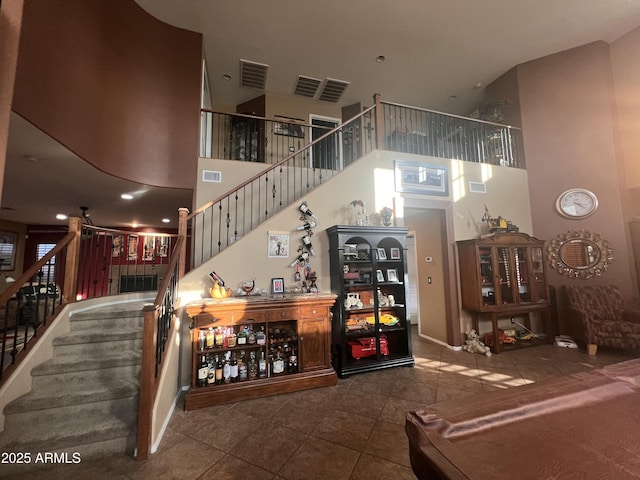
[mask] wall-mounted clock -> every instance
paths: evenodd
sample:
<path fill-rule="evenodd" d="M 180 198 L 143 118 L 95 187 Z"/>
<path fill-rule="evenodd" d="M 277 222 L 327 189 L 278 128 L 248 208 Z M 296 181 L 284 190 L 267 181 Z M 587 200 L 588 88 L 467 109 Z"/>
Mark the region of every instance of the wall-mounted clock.
<path fill-rule="evenodd" d="M 575 219 L 583 219 L 593 214 L 596 210 L 598 206 L 598 198 L 594 193 L 585 189 L 575 188 L 566 191 L 560 194 L 556 202 L 556 208 L 558 212 L 566 218 Z"/>

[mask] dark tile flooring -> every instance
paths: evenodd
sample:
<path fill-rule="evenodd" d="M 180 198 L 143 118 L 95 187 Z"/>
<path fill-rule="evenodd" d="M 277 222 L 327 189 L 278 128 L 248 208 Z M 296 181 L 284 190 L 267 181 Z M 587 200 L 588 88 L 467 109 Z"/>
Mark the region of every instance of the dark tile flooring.
<path fill-rule="evenodd" d="M 596 357 L 589 357 L 584 350 L 562 349 L 546 345 L 506 352 L 488 357 L 449 349 L 417 337 L 414 332 L 413 350 L 416 364 L 413 368 L 402 367 L 356 375 L 338 381 L 337 386 L 311 390 L 185 412 L 179 406 L 174 413 L 157 453 L 141 463 L 127 456 L 111 457 L 103 460 L 56 467 L 43 471 L 7 477 L 14 479 L 84 479 L 99 480 L 174 479 L 331 480 L 415 479 L 410 467 L 407 440 L 404 430 L 405 415 L 408 411 L 453 398 L 468 397 L 471 402 L 474 396 L 486 391 L 516 387 L 554 377 L 588 370 L 636 357 L 637 353 L 600 348 Z"/>

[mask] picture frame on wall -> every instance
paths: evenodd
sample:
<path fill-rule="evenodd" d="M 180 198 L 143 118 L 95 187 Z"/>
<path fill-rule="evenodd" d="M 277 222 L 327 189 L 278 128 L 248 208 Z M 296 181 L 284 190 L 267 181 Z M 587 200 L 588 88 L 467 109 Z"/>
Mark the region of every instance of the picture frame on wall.
<path fill-rule="evenodd" d="M 400 160 L 395 160 L 395 188 L 397 192 L 412 193 L 429 195 L 448 196 L 449 192 L 448 183 L 448 170 L 446 166 L 440 166 L 419 162 Z"/>
<path fill-rule="evenodd" d="M 17 239 L 17 233 L 6 231 L 0 231 L 0 270 L 5 271 L 10 271 L 15 269 L 15 262 Z"/>
<path fill-rule="evenodd" d="M 127 259 L 130 260 L 137 260 L 138 256 L 138 251 L 139 237 L 136 235 L 130 235 L 128 238 L 128 249 Z"/>
<path fill-rule="evenodd" d="M 277 295 L 278 294 L 284 294 L 284 280 L 281 276 L 276 278 L 272 278 L 271 281 L 271 294 Z"/>
<path fill-rule="evenodd" d="M 268 231 L 268 258 L 289 258 L 290 240 L 289 233 L 285 231 Z"/>

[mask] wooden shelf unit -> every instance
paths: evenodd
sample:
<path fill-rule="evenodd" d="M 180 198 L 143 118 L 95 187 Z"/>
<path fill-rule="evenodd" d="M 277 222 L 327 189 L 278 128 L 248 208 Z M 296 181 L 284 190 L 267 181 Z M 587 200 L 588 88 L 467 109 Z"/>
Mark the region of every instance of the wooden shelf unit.
<path fill-rule="evenodd" d="M 316 295 L 286 295 L 282 297 L 249 296 L 217 300 L 209 299 L 188 304 L 185 310 L 193 322 L 192 335 L 192 376 L 191 387 L 185 398 L 185 411 L 218 404 L 250 399 L 324 386 L 331 386 L 337 384 L 337 377 L 330 360 L 331 308 L 335 301 L 335 295 L 320 294 Z M 197 375 L 199 356 L 203 354 L 220 355 L 227 351 L 248 351 L 264 352 L 267 357 L 271 340 L 269 332 L 271 328 L 286 328 L 296 330 L 295 344 L 298 358 L 298 372 L 226 384 L 197 386 Z M 199 349 L 199 331 L 219 327 L 233 327 L 235 332 L 244 325 L 250 325 L 255 331 L 264 327 L 266 334 L 266 343 L 222 348 Z"/>

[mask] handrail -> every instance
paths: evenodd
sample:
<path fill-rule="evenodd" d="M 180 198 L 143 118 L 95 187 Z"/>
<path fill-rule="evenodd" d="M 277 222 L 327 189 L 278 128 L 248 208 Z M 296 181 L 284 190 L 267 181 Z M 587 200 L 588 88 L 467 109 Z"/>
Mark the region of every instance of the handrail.
<path fill-rule="evenodd" d="M 178 305 L 177 292 L 177 285 L 180 274 L 180 253 L 186 240 L 184 235 L 180 235 L 177 240 L 167 270 L 172 275 L 165 275 L 152 305 L 144 306 L 144 318 L 142 354 L 142 361 L 140 377 L 136 459 L 141 460 L 147 459 L 150 453 L 153 422 L 153 407 L 157 395 L 159 382 L 159 373 L 163 366 L 165 342 L 171 338 L 175 326 L 174 313 Z"/>
<path fill-rule="evenodd" d="M 199 214 L 243 188 L 249 185 L 269 173 L 277 169 L 296 157 L 302 152 L 311 148 L 336 132 L 340 131 L 344 128 L 345 124 L 341 124 L 315 140 L 306 144 L 303 148 L 290 154 L 274 164 L 270 164 L 267 168 L 258 173 L 207 203 L 195 210 L 187 216 L 187 221 L 192 219 Z M 375 109 L 375 106 L 371 106 L 352 119 L 347 123 L 351 122 L 358 118 L 363 117 L 371 111 Z"/>

